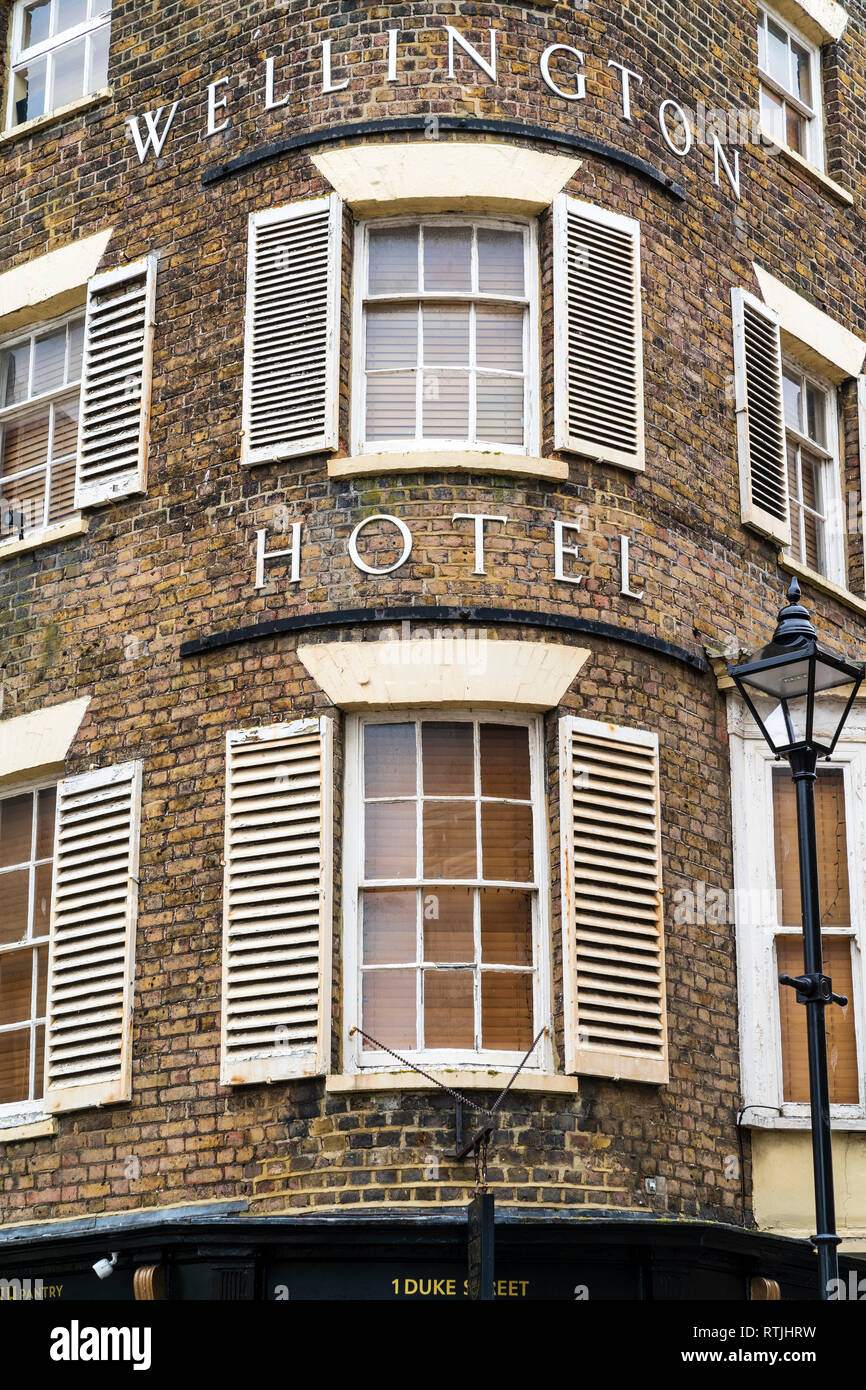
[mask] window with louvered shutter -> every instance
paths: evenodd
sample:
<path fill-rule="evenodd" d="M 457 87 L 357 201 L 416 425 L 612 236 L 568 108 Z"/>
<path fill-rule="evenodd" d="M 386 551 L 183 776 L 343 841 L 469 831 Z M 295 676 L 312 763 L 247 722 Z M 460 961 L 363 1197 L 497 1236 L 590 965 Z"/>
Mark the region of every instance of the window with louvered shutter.
<path fill-rule="evenodd" d="M 45 1079 L 45 1110 L 54 1112 L 129 1100 L 131 1084 L 131 1022 L 138 870 L 141 764 L 128 763 L 64 780 L 58 785 L 47 1014 L 48 1018 Z"/>
<path fill-rule="evenodd" d="M 668 1078 L 657 737 L 652 733 L 571 717 L 561 720 L 561 791 L 566 1071 L 663 1084 Z"/>
<path fill-rule="evenodd" d="M 338 447 L 340 280 L 342 228 L 342 202 L 335 193 L 329 197 L 297 203 L 251 215 L 249 228 L 242 440 L 242 463 L 251 464 Z"/>
<path fill-rule="evenodd" d="M 554 202 L 555 447 L 637 470 L 644 469 L 644 424 L 639 223 L 561 194 Z"/>
<path fill-rule="evenodd" d="M 741 498 L 741 513 L 743 521 L 785 545 L 791 542 L 779 324 L 776 315 L 752 295 L 738 288 L 731 291 L 733 326 L 738 452 Z"/>
<path fill-rule="evenodd" d="M 156 257 L 150 256 L 126 266 L 96 276 L 89 282 L 86 313 L 83 373 L 78 428 L 78 454 L 75 493 L 75 508 L 107 503 L 146 490 L 147 438 L 150 398 L 156 271 Z"/>
<path fill-rule="evenodd" d="M 227 738 L 222 1047 L 222 1083 L 248 1083 L 322 1074 L 328 1068 L 330 1017 L 330 947 L 332 775 L 332 724 L 324 717 L 231 732 Z"/>

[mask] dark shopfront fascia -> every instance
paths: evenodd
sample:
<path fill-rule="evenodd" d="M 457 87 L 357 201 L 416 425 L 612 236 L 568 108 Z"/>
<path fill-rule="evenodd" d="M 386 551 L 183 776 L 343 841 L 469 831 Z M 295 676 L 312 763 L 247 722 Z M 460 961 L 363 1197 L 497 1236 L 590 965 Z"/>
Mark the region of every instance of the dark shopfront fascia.
<path fill-rule="evenodd" d="M 0 1280 L 22 1280 L 22 1288 L 2 1284 L 3 1298 L 32 1297 L 35 1281 L 42 1280 L 42 1299 L 117 1302 L 152 1296 L 150 1288 L 171 1301 L 210 1300 L 228 1301 L 317 1300 L 326 1301 L 461 1300 L 467 1298 L 467 1220 L 464 1206 L 421 1215 L 397 1211 L 386 1216 L 335 1214 L 249 1218 L 244 1200 L 160 1213 L 119 1214 L 0 1231 Z M 498 1212 L 496 1228 L 495 1298 L 507 1301 L 745 1301 L 753 1297 L 752 1280 L 776 1280 L 784 1302 L 815 1299 L 814 1256 L 807 1242 L 708 1222 L 644 1215 L 581 1216 Z M 841 1278 L 866 1276 L 866 1260 L 841 1258 Z M 92 1265 L 118 1252 L 114 1274 L 99 1280 Z"/>

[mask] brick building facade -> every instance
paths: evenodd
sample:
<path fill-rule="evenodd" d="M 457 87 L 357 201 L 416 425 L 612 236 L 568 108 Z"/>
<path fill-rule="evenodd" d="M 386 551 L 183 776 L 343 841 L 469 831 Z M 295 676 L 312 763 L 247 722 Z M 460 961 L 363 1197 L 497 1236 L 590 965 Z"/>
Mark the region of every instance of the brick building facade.
<path fill-rule="evenodd" d="M 766 641 L 791 574 L 828 643 L 857 659 L 866 633 L 861 484 L 866 432 L 862 126 L 866 9 L 815 0 L 725 6 L 685 15 L 680 5 L 404 4 L 398 7 L 7 3 L 0 247 L 1 615 L 0 862 L 8 906 L 0 930 L 0 1263 L 8 1276 L 43 1275 L 85 1296 L 148 1296 L 144 1268 L 166 1272 L 169 1297 L 412 1296 L 415 1281 L 459 1271 L 473 1162 L 455 1158 L 455 1101 L 414 1066 L 489 1109 L 528 1050 L 528 1060 L 498 1113 L 489 1158 L 507 1297 L 744 1297 L 760 1275 L 803 1297 L 811 1285 L 808 1135 L 797 1075 L 798 1037 L 772 982 L 772 961 L 798 925 L 775 907 L 788 858 L 781 787 L 764 883 L 747 850 L 769 824 L 747 781 L 757 738 L 732 696 L 723 658 Z M 836 888 L 831 932 L 853 992 L 835 1043 L 844 1250 L 866 1252 L 866 1046 L 857 850 L 866 817 L 859 770 L 866 730 L 856 712 L 826 799 L 826 882 Z M 117 1273 L 99 1286 L 89 1265 L 118 1249 Z M 363 1046 L 358 1027 L 406 1060 Z"/>

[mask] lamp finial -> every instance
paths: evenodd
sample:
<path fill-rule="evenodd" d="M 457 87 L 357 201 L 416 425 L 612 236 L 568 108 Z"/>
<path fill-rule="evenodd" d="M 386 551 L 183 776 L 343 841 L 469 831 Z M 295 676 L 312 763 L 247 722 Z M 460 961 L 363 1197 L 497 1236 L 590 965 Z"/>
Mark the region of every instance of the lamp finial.
<path fill-rule="evenodd" d="M 807 609 L 801 603 L 801 590 L 797 578 L 793 577 L 787 592 L 787 603 L 780 611 L 778 624 L 773 640 L 774 644 L 791 645 L 801 642 L 805 639 L 815 639 L 817 635 Z"/>

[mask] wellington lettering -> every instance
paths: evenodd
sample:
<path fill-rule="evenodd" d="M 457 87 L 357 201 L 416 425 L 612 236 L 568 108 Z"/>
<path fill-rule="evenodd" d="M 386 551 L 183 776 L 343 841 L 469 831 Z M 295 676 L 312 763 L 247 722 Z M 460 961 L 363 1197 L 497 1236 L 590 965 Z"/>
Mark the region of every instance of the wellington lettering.
<path fill-rule="evenodd" d="M 725 186 L 738 201 L 741 196 L 739 151 L 725 146 L 730 137 L 730 112 L 710 111 L 699 101 L 695 112 L 665 92 L 652 94 L 653 83 L 614 57 L 605 57 L 602 61 L 619 107 L 619 120 L 629 126 L 648 107 L 667 148 L 680 160 L 697 155 L 702 147 L 707 153 L 716 186 Z M 545 47 L 538 60 L 537 78 L 558 102 L 577 112 L 590 96 L 609 100 L 609 91 L 592 91 L 585 71 L 586 53 L 570 44 L 554 41 Z M 475 47 L 451 24 L 442 26 L 441 67 L 454 82 L 469 64 L 495 88 L 499 80 L 500 32 L 490 27 L 485 44 Z M 162 155 L 169 142 L 188 138 L 188 129 L 176 135 L 176 118 L 182 102 L 176 100 L 143 113 L 129 116 L 126 123 L 140 163 Z M 208 140 L 228 130 L 237 116 L 237 98 L 231 95 L 231 77 L 222 74 L 205 87 L 201 124 L 191 133 L 200 140 Z M 403 90 L 417 81 L 417 63 L 412 44 L 397 27 L 382 35 L 381 73 L 375 74 L 379 84 L 399 84 Z M 273 55 L 262 58 L 258 80 L 245 100 L 254 115 L 290 107 L 288 63 L 279 68 Z M 340 50 L 337 40 L 322 39 L 318 55 L 318 87 L 325 96 L 348 88 L 351 55 Z M 759 137 L 749 118 L 745 127 L 738 121 L 738 143 Z M 435 117 L 426 135 L 435 139 Z"/>

